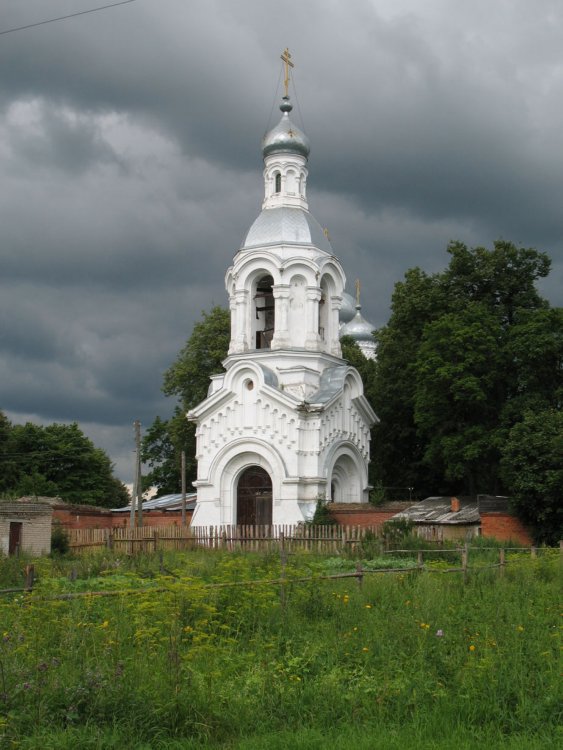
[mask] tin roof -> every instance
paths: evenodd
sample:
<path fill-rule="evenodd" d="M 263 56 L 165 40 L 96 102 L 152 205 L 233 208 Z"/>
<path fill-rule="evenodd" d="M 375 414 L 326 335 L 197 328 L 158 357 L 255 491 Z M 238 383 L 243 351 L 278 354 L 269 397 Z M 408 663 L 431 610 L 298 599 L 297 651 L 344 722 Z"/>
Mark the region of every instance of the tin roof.
<path fill-rule="evenodd" d="M 182 493 L 171 494 L 148 500 L 142 503 L 142 507 L 143 511 L 155 510 L 170 511 L 174 511 L 181 510 L 182 502 Z M 186 496 L 186 510 L 195 510 L 197 493 L 188 493 Z M 124 507 L 111 509 L 114 512 L 131 512 L 131 504 Z"/>
<path fill-rule="evenodd" d="M 415 504 L 395 515 L 391 520 L 405 519 L 417 524 L 471 524 L 480 522 L 479 510 L 475 499 L 459 499 L 460 507 L 459 511 L 452 511 L 452 497 L 430 497 Z"/>

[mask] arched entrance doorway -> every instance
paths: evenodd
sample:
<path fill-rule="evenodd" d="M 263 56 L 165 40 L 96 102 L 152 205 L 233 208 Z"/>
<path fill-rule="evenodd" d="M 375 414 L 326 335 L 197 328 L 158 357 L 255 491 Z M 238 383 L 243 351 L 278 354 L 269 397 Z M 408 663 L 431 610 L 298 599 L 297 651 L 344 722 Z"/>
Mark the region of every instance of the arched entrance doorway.
<path fill-rule="evenodd" d="M 349 455 L 343 454 L 337 460 L 332 471 L 331 484 L 331 501 L 338 503 L 353 503 L 362 502 L 362 491 L 360 474 L 356 463 Z"/>
<path fill-rule="evenodd" d="M 237 509 L 236 524 L 241 525 L 260 525 L 272 523 L 272 482 L 270 476 L 262 467 L 252 466 L 243 471 L 239 478 L 237 489 Z"/>

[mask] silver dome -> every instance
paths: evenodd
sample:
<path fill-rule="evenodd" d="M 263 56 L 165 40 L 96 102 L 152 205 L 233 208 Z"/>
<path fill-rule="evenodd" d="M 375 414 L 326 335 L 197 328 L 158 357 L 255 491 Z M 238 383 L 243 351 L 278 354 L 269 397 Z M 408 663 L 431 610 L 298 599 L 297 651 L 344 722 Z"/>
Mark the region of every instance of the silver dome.
<path fill-rule="evenodd" d="M 357 312 L 352 320 L 341 327 L 340 332 L 340 336 L 350 336 L 356 341 L 375 342 L 372 334 L 375 329 L 376 328 L 362 317 L 361 312 L 361 307 L 357 304 L 356 309 Z"/>
<path fill-rule="evenodd" d="M 342 305 L 339 312 L 339 321 L 343 324 L 349 323 L 354 317 L 355 313 L 355 301 L 353 296 L 347 292 L 343 292 L 342 299 Z"/>
<path fill-rule="evenodd" d="M 263 158 L 271 154 L 283 152 L 297 153 L 307 158 L 310 152 L 309 138 L 297 127 L 293 124 L 289 118 L 289 112 L 293 109 L 289 101 L 289 97 L 284 97 L 280 108 L 283 113 L 280 122 L 265 135 L 262 141 Z"/>
<path fill-rule="evenodd" d="M 244 240 L 241 249 L 278 244 L 298 244 L 311 245 L 332 255 L 333 251 L 329 241 L 316 219 L 307 211 L 301 208 L 293 207 L 265 208 L 253 223 Z"/>

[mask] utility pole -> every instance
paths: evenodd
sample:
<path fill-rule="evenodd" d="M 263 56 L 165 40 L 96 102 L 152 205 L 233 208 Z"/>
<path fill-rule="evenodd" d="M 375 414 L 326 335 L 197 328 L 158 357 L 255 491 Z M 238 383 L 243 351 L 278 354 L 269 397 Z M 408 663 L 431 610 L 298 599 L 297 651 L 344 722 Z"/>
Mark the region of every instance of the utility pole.
<path fill-rule="evenodd" d="M 138 523 L 139 528 L 143 526 L 142 503 L 142 492 L 141 469 L 141 424 L 139 420 L 135 420 L 134 424 L 135 430 L 136 458 L 136 495 L 137 501 Z"/>
<path fill-rule="evenodd" d="M 182 526 L 186 526 L 186 459 L 185 452 L 183 449 L 181 452 L 181 490 L 182 494 L 181 505 L 181 519 Z"/>
<path fill-rule="evenodd" d="M 133 484 L 131 502 L 130 517 L 129 524 L 130 528 L 134 528 L 136 520 L 135 515 L 137 498 L 138 490 L 138 452 L 136 448 L 135 455 L 134 471 L 133 480 Z M 137 420 L 133 423 L 136 431 Z"/>

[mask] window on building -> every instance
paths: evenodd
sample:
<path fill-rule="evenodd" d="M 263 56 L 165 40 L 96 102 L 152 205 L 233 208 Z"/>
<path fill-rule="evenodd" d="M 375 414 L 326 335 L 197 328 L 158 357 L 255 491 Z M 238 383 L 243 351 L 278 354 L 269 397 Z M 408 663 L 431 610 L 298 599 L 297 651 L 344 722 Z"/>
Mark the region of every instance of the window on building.
<path fill-rule="evenodd" d="M 277 172 L 275 174 L 275 192 L 276 194 L 281 192 L 281 173 Z"/>
<path fill-rule="evenodd" d="M 275 302 L 273 294 L 273 280 L 272 276 L 268 275 L 261 278 L 257 283 L 256 292 L 254 299 L 255 303 L 256 327 L 256 349 L 267 349 L 271 348 L 271 344 L 274 333 L 275 325 Z"/>

